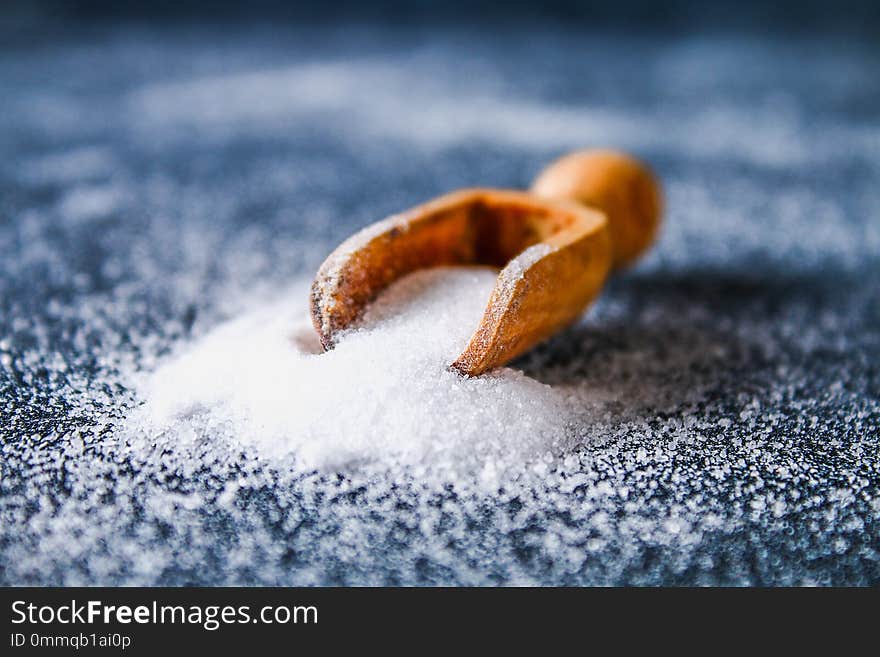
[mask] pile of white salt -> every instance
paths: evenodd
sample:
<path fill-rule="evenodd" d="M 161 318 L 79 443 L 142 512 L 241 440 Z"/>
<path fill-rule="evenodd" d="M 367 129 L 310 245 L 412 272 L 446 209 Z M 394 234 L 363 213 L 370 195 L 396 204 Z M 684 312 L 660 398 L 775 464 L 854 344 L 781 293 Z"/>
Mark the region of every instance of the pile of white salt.
<path fill-rule="evenodd" d="M 464 378 L 447 367 L 463 349 L 480 320 L 496 278 L 496 271 L 476 268 L 444 268 L 417 272 L 395 283 L 370 306 L 359 327 L 346 333 L 333 350 L 323 354 L 306 316 L 306 292 L 301 288 L 270 305 L 218 328 L 149 376 L 141 391 L 146 402 L 139 415 L 152 430 L 186 435 L 188 426 L 203 427 L 205 435 L 222 435 L 254 447 L 263 458 L 290 457 L 296 469 L 334 471 L 366 467 L 399 470 L 422 477 L 451 481 L 465 478 L 493 486 L 512 470 L 545 468 L 566 448 L 569 410 L 564 394 L 508 367 L 477 378 Z"/>

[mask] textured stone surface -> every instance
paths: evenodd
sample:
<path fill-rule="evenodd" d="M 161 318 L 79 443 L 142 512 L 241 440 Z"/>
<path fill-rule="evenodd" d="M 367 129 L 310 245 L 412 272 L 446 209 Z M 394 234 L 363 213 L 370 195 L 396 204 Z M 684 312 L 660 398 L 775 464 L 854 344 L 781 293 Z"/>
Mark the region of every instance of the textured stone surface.
<path fill-rule="evenodd" d="M 0 581 L 6 584 L 532 583 L 537 584 L 880 584 L 880 285 L 880 51 L 866 42 L 808 37 L 605 35 L 527 26 L 485 30 L 357 27 L 142 28 L 106 25 L 7 39 L 0 61 L 0 283 Z M 638 268 L 619 277 L 583 322 L 518 362 L 541 382 L 588 385 L 604 400 L 562 468 L 525 488 L 485 496 L 432 493 L 358 476 L 294 476 L 221 444 L 181 435 L 133 445 L 119 428 L 138 400 L 130 378 L 203 332 L 313 270 L 336 243 L 371 220 L 463 185 L 525 186 L 545 163 L 566 149 L 608 144 L 632 151 L 652 162 L 667 187 L 667 214 L 658 248 Z"/>

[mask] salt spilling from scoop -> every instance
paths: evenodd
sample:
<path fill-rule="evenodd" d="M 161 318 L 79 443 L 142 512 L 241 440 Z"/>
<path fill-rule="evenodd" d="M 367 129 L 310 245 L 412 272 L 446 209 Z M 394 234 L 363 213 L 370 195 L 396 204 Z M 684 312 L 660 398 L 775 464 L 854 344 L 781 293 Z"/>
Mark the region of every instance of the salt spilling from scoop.
<path fill-rule="evenodd" d="M 447 369 L 477 327 L 496 279 L 494 270 L 476 268 L 441 268 L 413 273 L 394 284 L 371 305 L 358 328 L 347 332 L 332 351 L 320 354 L 316 336 L 305 318 L 305 306 L 287 299 L 220 327 L 151 375 L 142 390 L 147 403 L 140 412 L 152 427 L 179 432 L 188 423 L 205 422 L 256 448 L 264 458 L 292 456 L 296 468 L 327 471 L 367 466 L 420 472 L 423 477 L 438 475 L 449 482 L 463 475 L 491 485 L 512 468 L 552 459 L 565 446 L 568 411 L 563 394 L 509 367 L 479 378 L 466 379 Z M 303 292 L 291 298 L 306 299 Z"/>

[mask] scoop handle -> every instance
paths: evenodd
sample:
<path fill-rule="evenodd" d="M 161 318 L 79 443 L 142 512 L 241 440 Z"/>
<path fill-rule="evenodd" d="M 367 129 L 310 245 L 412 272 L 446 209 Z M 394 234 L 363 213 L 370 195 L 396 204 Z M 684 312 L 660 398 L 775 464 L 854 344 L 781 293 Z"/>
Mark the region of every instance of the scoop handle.
<path fill-rule="evenodd" d="M 573 200 L 594 209 L 598 209 L 606 215 L 613 246 L 613 268 L 621 268 L 632 264 L 654 241 L 659 227 L 662 209 L 662 192 L 656 178 L 647 165 L 624 153 L 608 150 L 584 150 L 565 155 L 548 166 L 540 173 L 531 186 L 530 193 L 543 198 Z"/>

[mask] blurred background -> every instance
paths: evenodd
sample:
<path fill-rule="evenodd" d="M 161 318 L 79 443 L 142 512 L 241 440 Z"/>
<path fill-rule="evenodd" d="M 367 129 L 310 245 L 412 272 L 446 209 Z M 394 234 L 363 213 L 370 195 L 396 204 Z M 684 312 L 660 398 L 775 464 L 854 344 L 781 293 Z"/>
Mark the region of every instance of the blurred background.
<path fill-rule="evenodd" d="M 879 113 L 877 3 L 614 2 L 610 3 L 325 3 L 13 2 L 3 5 L 0 73 L 3 210 L 6 227 L 17 230 L 8 250 L 21 267 L 45 258 L 46 272 L 15 275 L 29 285 L 114 287 L 120 279 L 152 277 L 153 291 L 167 303 L 175 303 L 182 284 L 209 294 L 231 282 L 251 285 L 313 268 L 327 250 L 358 226 L 439 193 L 464 185 L 526 186 L 542 165 L 566 150 L 603 144 L 629 150 L 650 161 L 666 179 L 672 215 L 661 257 L 668 266 L 744 267 L 754 257 L 788 275 L 804 255 L 845 265 L 876 247 L 876 233 L 864 218 L 874 198 Z"/>
<path fill-rule="evenodd" d="M 0 577 L 3 583 L 538 583 L 839 584 L 880 582 L 878 431 L 880 387 L 880 5 L 876 2 L 401 2 L 7 2 L 0 16 L 0 426 L 3 470 Z M 376 518 L 304 498 L 300 483 L 264 488 L 218 515 L 210 491 L 241 476 L 238 465 L 215 466 L 211 480 L 186 471 L 158 473 L 113 448 L 114 429 L 134 403 L 127 376 L 299 277 L 309 277 L 335 244 L 365 224 L 459 186 L 525 187 L 546 163 L 567 150 L 594 145 L 626 149 L 650 162 L 665 184 L 667 211 L 659 245 L 639 267 L 616 279 L 584 324 L 520 361 L 519 367 L 549 383 L 582 379 L 619 397 L 607 413 L 618 423 L 586 472 L 587 487 L 554 510 L 542 507 L 513 531 L 470 508 L 459 516 L 479 545 L 444 538 L 427 557 L 417 521 Z M 698 445 L 656 462 L 643 456 L 669 443 L 696 413 L 712 428 L 689 433 Z M 636 419 L 624 414 L 631 379 L 653 390 Z M 150 505 L 157 496 L 199 493 L 207 501 L 194 507 Z M 126 489 L 134 491 L 129 520 L 106 506 Z M 631 487 L 630 500 L 600 495 L 604 479 Z M 347 548 L 335 539 L 342 522 L 363 541 Z M 584 507 L 577 494 L 597 499 L 600 511 L 571 520 Z M 310 520 L 293 531 L 285 524 L 297 512 Z M 82 518 L 92 518 L 91 530 L 70 536 Z M 684 508 L 688 526 L 666 522 Z M 72 434 L 87 457 L 71 455 Z"/>

